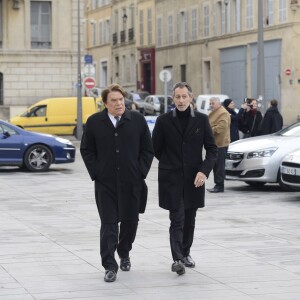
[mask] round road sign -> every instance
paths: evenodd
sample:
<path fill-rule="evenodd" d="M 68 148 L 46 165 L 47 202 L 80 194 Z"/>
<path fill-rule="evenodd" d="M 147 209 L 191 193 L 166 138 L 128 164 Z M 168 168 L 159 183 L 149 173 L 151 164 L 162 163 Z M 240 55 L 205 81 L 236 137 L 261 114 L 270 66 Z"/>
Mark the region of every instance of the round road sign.
<path fill-rule="evenodd" d="M 89 77 L 85 79 L 84 82 L 85 86 L 87 89 L 91 89 L 95 87 L 95 79 L 93 77 Z"/>
<path fill-rule="evenodd" d="M 285 75 L 290 76 L 291 74 L 291 69 L 289 68 L 288 67 L 285 71 Z"/>
<path fill-rule="evenodd" d="M 171 80 L 172 76 L 170 71 L 166 69 L 165 69 L 161 71 L 160 70 L 159 77 L 162 82 L 166 81 L 169 82 Z"/>

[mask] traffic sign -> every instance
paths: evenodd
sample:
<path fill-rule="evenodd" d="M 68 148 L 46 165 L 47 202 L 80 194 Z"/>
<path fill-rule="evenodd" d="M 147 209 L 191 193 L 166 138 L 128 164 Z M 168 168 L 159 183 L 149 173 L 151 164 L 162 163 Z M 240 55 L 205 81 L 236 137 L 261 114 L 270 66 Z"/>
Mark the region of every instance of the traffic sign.
<path fill-rule="evenodd" d="M 292 69 L 288 68 L 286 69 L 285 70 L 285 75 L 290 76 L 291 74 L 291 70 Z"/>
<path fill-rule="evenodd" d="M 162 82 L 166 82 L 164 81 L 169 82 L 171 80 L 172 76 L 170 71 L 166 69 L 165 69 L 161 71 L 160 70 L 159 77 Z"/>
<path fill-rule="evenodd" d="M 93 77 L 89 77 L 85 79 L 84 82 L 85 86 L 87 89 L 91 89 L 95 87 L 96 83 L 95 84 L 95 79 Z"/>

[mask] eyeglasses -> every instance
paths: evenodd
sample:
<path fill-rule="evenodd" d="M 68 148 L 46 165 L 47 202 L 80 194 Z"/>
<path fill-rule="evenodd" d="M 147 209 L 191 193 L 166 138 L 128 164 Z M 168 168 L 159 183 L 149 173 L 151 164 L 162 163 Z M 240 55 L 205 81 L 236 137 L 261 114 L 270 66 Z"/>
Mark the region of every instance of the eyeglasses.
<path fill-rule="evenodd" d="M 192 89 L 190 85 L 188 83 L 184 82 L 179 82 L 177 83 L 173 86 L 173 90 L 174 92 L 176 88 L 182 88 L 186 87 L 190 93 L 192 93 Z"/>

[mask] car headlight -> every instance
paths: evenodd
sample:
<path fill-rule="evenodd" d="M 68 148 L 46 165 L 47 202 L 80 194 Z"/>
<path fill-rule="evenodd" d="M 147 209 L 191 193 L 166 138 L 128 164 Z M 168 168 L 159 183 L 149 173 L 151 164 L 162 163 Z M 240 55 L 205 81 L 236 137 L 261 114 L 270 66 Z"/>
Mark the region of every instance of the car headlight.
<path fill-rule="evenodd" d="M 273 147 L 272 148 L 262 149 L 254 151 L 248 153 L 247 158 L 248 159 L 255 158 L 270 157 L 274 154 L 273 153 L 279 148 Z"/>
<path fill-rule="evenodd" d="M 61 143 L 69 145 L 72 145 L 72 142 L 70 140 L 58 137 L 55 137 L 56 140 Z"/>

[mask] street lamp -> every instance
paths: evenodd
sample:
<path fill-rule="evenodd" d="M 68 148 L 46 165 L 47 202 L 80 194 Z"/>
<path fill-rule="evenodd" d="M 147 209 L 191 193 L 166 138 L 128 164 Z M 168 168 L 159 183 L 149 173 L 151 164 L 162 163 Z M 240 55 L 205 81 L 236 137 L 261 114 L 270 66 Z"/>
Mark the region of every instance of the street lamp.
<path fill-rule="evenodd" d="M 78 0 L 78 19 L 77 17 L 78 25 L 78 42 L 77 63 L 77 77 L 78 75 L 77 82 L 77 120 L 76 133 L 76 137 L 79 141 L 80 140 L 82 136 L 82 89 L 81 68 L 81 49 L 80 28 L 81 24 L 80 13 L 80 1 L 82 0 Z"/>
<path fill-rule="evenodd" d="M 228 23 L 228 19 L 227 21 L 228 17 L 228 14 L 227 9 L 229 1 L 230 0 L 224 0 L 225 8 L 225 34 L 227 34 L 228 30 L 227 31 Z"/>
<path fill-rule="evenodd" d="M 263 24 L 263 0 L 258 0 L 258 30 L 257 51 L 258 54 L 257 59 L 257 94 L 258 100 L 262 101 L 261 102 L 262 107 L 262 112 L 264 113 L 266 109 L 265 104 L 265 76 L 264 55 L 264 45 Z"/>

